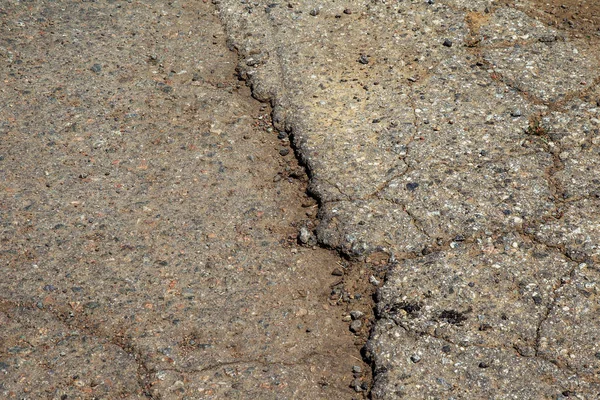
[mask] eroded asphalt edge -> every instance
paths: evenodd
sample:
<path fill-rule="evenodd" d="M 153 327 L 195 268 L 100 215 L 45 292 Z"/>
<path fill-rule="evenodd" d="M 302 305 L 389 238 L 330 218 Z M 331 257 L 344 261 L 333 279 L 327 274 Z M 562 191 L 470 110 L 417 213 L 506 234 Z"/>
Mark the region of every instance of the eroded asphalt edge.
<path fill-rule="evenodd" d="M 349 324 L 349 330 L 356 335 L 355 343 L 360 350 L 364 364 L 371 367 L 370 371 L 354 374 L 355 378 L 350 385 L 358 394 L 363 393 L 370 398 L 375 368 L 373 360 L 367 349 L 367 342 L 375 321 L 377 288 L 385 278 L 390 263 L 395 263 L 396 259 L 385 251 L 373 251 L 366 257 L 358 257 L 339 248 L 332 247 L 319 240 L 316 230 L 320 218 L 317 214 L 315 224 L 308 226 L 308 236 L 304 227 L 299 231 L 298 242 L 308 248 L 315 245 L 334 252 L 340 257 L 342 269 L 336 267 L 331 274 L 341 278 L 329 287 L 332 289 L 329 299 L 330 305 L 348 301 L 349 291 L 356 294 L 354 309 L 358 310 L 359 317 L 346 317 Z M 312 172 L 310 161 L 303 152 L 298 142 L 298 137 L 294 134 L 298 127 L 295 116 L 289 114 L 288 99 L 280 65 L 272 62 L 277 57 L 264 59 L 264 48 L 256 48 L 246 41 L 252 42 L 252 35 L 242 26 L 236 25 L 241 21 L 228 15 L 232 11 L 224 9 L 228 5 L 219 0 L 213 0 L 228 39 L 228 48 L 238 56 L 238 65 L 236 69 L 239 79 L 247 83 L 254 98 L 270 105 L 272 125 L 279 134 L 279 138 L 289 139 L 289 145 L 295 157 L 306 173 L 309 181 L 307 194 L 316 200 L 320 211 L 323 200 L 318 191 L 311 188 Z M 255 76 L 256 67 L 262 67 L 260 77 Z M 357 327 L 350 326 L 352 322 L 362 322 Z M 268 80 L 261 79 L 265 74 L 269 76 Z M 267 37 L 269 32 L 263 31 Z"/>
<path fill-rule="evenodd" d="M 250 83 L 255 97 L 262 101 L 269 101 L 274 108 L 273 117 L 274 126 L 279 130 L 287 132 L 294 139 L 294 131 L 302 126 L 295 115 L 288 115 L 289 107 L 283 73 L 276 59 L 277 44 L 268 49 L 269 55 L 265 59 L 264 48 L 260 49 L 252 46 L 257 44 L 274 43 L 267 30 L 262 32 L 263 36 L 253 43 L 252 34 L 248 34 L 244 27 L 236 26 L 237 19 L 230 16 L 223 20 L 230 35 L 231 44 L 240 54 L 239 72 L 241 77 Z M 540 350 L 541 329 L 555 307 L 558 300 L 558 293 L 573 279 L 577 268 L 584 268 L 588 265 L 593 265 L 593 261 L 588 255 L 580 254 L 564 245 L 551 243 L 537 236 L 532 228 L 526 225 L 506 230 L 495 231 L 497 235 L 515 235 L 519 239 L 553 252 L 563 258 L 571 267 L 553 288 L 551 298 L 545 312 L 537 323 L 534 356 L 550 364 L 558 364 L 548 353 L 544 356 Z M 482 66 L 491 68 L 493 80 L 517 93 L 532 104 L 541 106 L 529 122 L 528 133 L 546 139 L 551 132 L 541 128 L 541 121 L 556 111 L 562 111 L 571 100 L 581 98 L 597 88 L 600 78 L 596 77 L 591 84 L 580 90 L 571 91 L 566 97 L 557 101 L 545 99 L 529 93 L 512 80 L 495 71 L 478 49 L 478 43 L 468 44 L 474 54 L 483 62 Z M 554 214 L 541 219 L 542 224 L 562 217 L 563 200 L 559 197 L 566 192 L 554 176 L 565 168 L 560 158 L 561 147 L 545 148 L 552 161 L 546 172 L 546 178 L 556 205 Z M 402 255 L 401 260 L 425 257 L 433 252 L 440 252 L 457 244 L 452 236 L 442 243 L 435 243 L 422 254 L 416 253 Z M 311 161 L 302 151 L 302 145 L 296 139 L 294 149 L 298 158 L 307 166 L 309 177 Z M 372 248 L 364 253 L 354 253 L 346 247 L 336 247 L 343 255 L 361 258 L 361 256 L 382 249 Z M 467 20 L 471 34 L 477 35 L 478 24 Z M 216 1 L 217 6 L 225 15 L 233 10 L 226 10 L 222 1 Z M 513 349 L 521 356 L 530 357 L 527 350 Z M 474 238 L 461 238 L 457 241 L 473 244 Z M 318 192 L 312 192 L 322 206 L 324 202 Z M 383 386 L 375 396 L 380 397 L 391 396 L 382 391 Z M 377 380 L 379 373 L 385 373 L 385 369 L 373 371 Z M 562 394 L 575 394 L 575 390 L 565 389 Z M 376 191 L 373 196 L 384 190 L 387 185 Z M 380 318 L 395 319 L 387 315 L 380 315 Z M 262 14 L 263 10 L 257 7 L 255 13 Z M 521 5 L 520 9 L 527 11 L 527 7 Z M 237 36 L 245 31 L 246 37 Z M 440 337 L 435 339 L 446 340 L 454 345 L 451 341 Z M 581 387 L 586 391 L 586 382 Z M 392 257 L 390 263 L 397 261 Z M 427 334 L 423 331 L 418 334 Z M 590 384 L 594 386 L 593 379 Z M 534 131 L 539 128 L 539 132 Z"/>
<path fill-rule="evenodd" d="M 349 323 L 349 330 L 356 336 L 355 344 L 363 357 L 362 361 L 365 366 L 369 366 L 371 370 L 355 372 L 350 387 L 359 395 L 370 396 L 373 380 L 374 365 L 371 358 L 366 352 L 366 345 L 375 320 L 377 287 L 385 277 L 386 271 L 390 261 L 389 255 L 385 252 L 373 252 L 368 257 L 358 258 L 338 248 L 331 247 L 319 240 L 316 232 L 319 222 L 319 216 L 317 215 L 308 224 L 301 227 L 298 233 L 298 243 L 302 246 L 309 248 L 316 246 L 335 253 L 340 260 L 337 267 L 333 266 L 332 275 L 340 278 L 330 285 L 329 305 L 348 303 L 350 298 L 354 304 L 346 306 L 348 312 L 344 320 Z M 302 167 L 308 181 L 307 195 L 316 201 L 320 210 L 322 205 L 322 198 L 310 187 L 311 173 L 310 163 L 301 150 L 294 134 L 294 124 L 286 118 L 287 108 L 284 84 L 272 86 L 273 81 L 266 82 L 256 78 L 252 72 L 253 67 L 266 65 L 265 60 L 260 58 L 254 62 L 247 63 L 248 58 L 252 59 L 252 55 L 262 53 L 253 49 L 243 49 L 235 38 L 239 33 L 244 34 L 245 30 L 233 25 L 235 19 L 223 19 L 222 3 L 215 0 L 217 11 L 225 31 L 229 35 L 228 48 L 237 55 L 238 63 L 236 70 L 239 79 L 249 85 L 253 98 L 270 106 L 271 118 L 269 122 L 279 134 L 278 139 L 282 139 L 291 149 L 298 163 Z M 271 76 L 281 77 L 281 69 L 270 69 Z M 357 324 L 353 326 L 350 322 Z"/>
<path fill-rule="evenodd" d="M 252 47 L 252 35 L 242 26 L 237 25 L 239 19 L 223 17 L 232 11 L 223 8 L 228 5 L 219 0 L 213 0 L 227 35 L 229 36 L 228 45 L 230 50 L 238 55 L 238 65 L 236 69 L 238 76 L 250 86 L 253 97 L 262 102 L 269 104 L 272 111 L 271 122 L 276 130 L 289 139 L 289 143 L 299 164 L 304 167 L 309 180 L 308 194 L 316 200 L 321 210 L 323 199 L 317 190 L 311 190 L 312 173 L 310 160 L 303 152 L 294 132 L 300 127 L 296 124 L 298 118 L 289 114 L 288 96 L 280 67 L 277 62 L 273 63 L 273 58 L 263 58 L 265 49 Z M 365 392 L 370 399 L 376 371 L 374 360 L 368 349 L 367 342 L 375 321 L 377 289 L 384 279 L 391 264 L 396 264 L 398 260 L 384 248 L 372 250 L 366 257 L 361 257 L 346 249 L 333 247 L 322 242 L 313 230 L 310 234 L 310 244 L 301 239 L 302 232 L 299 232 L 299 242 L 305 245 L 314 244 L 315 239 L 318 246 L 335 251 L 343 261 L 344 270 L 337 269 L 333 274 L 341 277 L 331 294 L 330 301 L 342 300 L 346 287 L 359 288 L 356 292 L 362 294 L 359 308 L 364 311 L 365 316 L 360 318 L 366 326 L 357 328 L 356 333 L 359 338 L 355 344 L 360 345 L 363 362 L 371 367 L 371 373 L 353 381 L 352 386 L 356 392 Z M 260 75 L 256 75 L 256 67 L 262 67 Z M 263 31 L 267 39 L 270 32 Z M 271 52 L 275 46 L 266 51 Z M 262 78 L 269 75 L 269 79 Z M 356 331 L 350 326 L 351 331 Z M 258 55 L 257 59 L 252 57 Z"/>

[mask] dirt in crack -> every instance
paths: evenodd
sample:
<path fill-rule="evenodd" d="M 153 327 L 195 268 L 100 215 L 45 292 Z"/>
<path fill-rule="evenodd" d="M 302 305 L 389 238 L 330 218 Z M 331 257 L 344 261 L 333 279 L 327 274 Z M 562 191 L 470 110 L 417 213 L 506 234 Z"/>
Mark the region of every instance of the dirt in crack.
<path fill-rule="evenodd" d="M 274 151 L 279 170 L 272 178 L 274 184 L 295 187 L 296 197 L 284 202 L 296 215 L 282 231 L 286 236 L 281 243 L 283 248 L 298 265 L 304 265 L 299 272 L 291 261 L 287 265 L 294 276 L 298 271 L 302 276 L 290 293 L 276 295 L 278 303 L 290 302 L 296 320 L 292 334 L 297 347 L 314 348 L 314 353 L 308 357 L 311 361 L 326 358 L 334 362 L 328 368 L 328 373 L 322 375 L 316 382 L 323 389 L 322 396 L 335 395 L 329 388 L 344 388 L 344 395 L 348 398 L 362 398 L 368 395 L 371 385 L 371 368 L 362 358 L 361 351 L 368 338 L 373 319 L 373 296 L 377 286 L 382 282 L 387 255 L 374 254 L 362 262 L 346 260 L 335 251 L 322 248 L 317 244 L 315 230 L 319 222 L 317 218 L 318 202 L 308 195 L 308 178 L 304 166 L 299 163 L 296 152 L 287 134 L 274 130 L 270 121 L 270 107 L 262 103 L 260 110 L 259 124 L 270 137 L 271 143 L 275 144 Z M 320 282 L 311 286 L 301 282 L 309 278 Z M 311 297 L 318 301 L 310 305 L 302 305 Z M 314 338 L 320 342 L 315 348 Z M 310 369 L 318 368 L 316 362 Z"/>
<path fill-rule="evenodd" d="M 5 53 L 19 58 L 0 69 L 7 91 L 3 100 L 12 106 L 0 109 L 4 139 L 0 142 L 3 220 L 1 234 L 3 275 L 0 288 L 8 306 L 0 308 L 0 369 L 4 375 L 0 391 L 5 398 L 151 397 L 156 398 L 361 398 L 370 384 L 370 368 L 361 361 L 360 348 L 368 335 L 372 286 L 367 266 L 352 267 L 333 252 L 312 245 L 317 205 L 306 194 L 306 177 L 285 139 L 272 129 L 269 107 L 252 99 L 248 88 L 235 77 L 236 56 L 227 49 L 225 35 L 211 5 L 201 2 L 190 5 L 149 1 L 143 9 L 134 4 L 85 3 L 36 6 L 10 5 L 0 16 L 3 25 L 41 24 L 32 42 L 29 30 L 11 31 Z M 85 48 L 53 39 L 81 35 Z M 51 34 L 44 33 L 48 21 L 53 21 Z M 44 58 L 44 69 L 35 63 Z M 306 242 L 298 242 L 299 231 Z M 28 75 L 29 83 L 18 77 Z"/>
<path fill-rule="evenodd" d="M 540 19 L 551 26 L 564 31 L 575 40 L 580 38 L 584 38 L 596 44 L 600 42 L 600 5 L 597 1 L 591 0 L 533 0 L 529 3 L 525 3 L 518 5 L 531 15 Z M 507 0 L 501 0 L 497 4 L 504 5 L 514 6 L 514 2 Z"/>

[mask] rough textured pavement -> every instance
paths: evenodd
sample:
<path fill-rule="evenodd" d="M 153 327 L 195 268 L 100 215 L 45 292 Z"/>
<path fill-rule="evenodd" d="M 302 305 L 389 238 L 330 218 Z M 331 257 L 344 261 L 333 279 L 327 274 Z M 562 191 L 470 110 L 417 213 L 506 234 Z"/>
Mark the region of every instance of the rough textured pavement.
<path fill-rule="evenodd" d="M 0 4 L 0 77 L 0 226 L 0 397 L 4 399 L 153 398 L 157 399 L 290 398 L 358 398 L 369 385 L 370 368 L 362 362 L 359 349 L 365 340 L 347 330 L 348 302 L 329 303 L 330 287 L 341 279 L 330 272 L 347 266 L 334 252 L 297 246 L 298 229 L 311 225 L 317 210 L 315 201 L 306 196 L 305 171 L 298 165 L 287 140 L 278 140 L 270 122 L 270 108 L 251 98 L 249 89 L 235 77 L 236 55 L 227 48 L 224 33 L 213 5 L 202 2 L 8 2 Z M 368 334 L 366 326 L 357 334 Z"/>
<path fill-rule="evenodd" d="M 565 15 L 565 23 L 556 23 L 537 4 L 527 1 L 498 2 L 485 0 L 295 2 L 283 3 L 219 0 L 219 6 L 232 41 L 242 57 L 241 68 L 258 98 L 272 101 L 275 127 L 289 132 L 311 176 L 310 191 L 320 202 L 318 241 L 357 259 L 381 251 L 389 255 L 388 275 L 376 298 L 376 323 L 366 350 L 374 366 L 373 398 L 515 399 L 600 398 L 599 298 L 598 294 L 600 250 L 599 190 L 600 110 L 598 31 L 564 31 L 579 24 Z M 567 2 L 559 10 L 578 7 L 576 14 L 592 27 L 597 6 L 587 16 L 581 2 Z"/>
<path fill-rule="evenodd" d="M 369 397 L 377 399 L 595 399 L 600 397 L 600 325 L 598 296 L 600 251 L 600 85 L 597 7 L 588 10 L 579 2 L 566 1 L 556 9 L 544 2 L 479 0 L 292 2 L 218 0 L 215 6 L 201 2 L 25 3 L 8 1 L 0 7 L 1 102 L 0 115 L 0 204 L 1 210 L 0 393 L 7 398 L 349 398 L 365 396 L 371 378 L 357 351 L 369 333 L 363 354 L 374 372 Z M 368 290 L 378 287 L 374 320 L 369 318 Z M 234 71 L 251 84 L 253 96 L 273 107 L 250 100 L 248 90 L 234 78 Z M 314 246 L 317 242 L 343 254 L 346 259 Z"/>

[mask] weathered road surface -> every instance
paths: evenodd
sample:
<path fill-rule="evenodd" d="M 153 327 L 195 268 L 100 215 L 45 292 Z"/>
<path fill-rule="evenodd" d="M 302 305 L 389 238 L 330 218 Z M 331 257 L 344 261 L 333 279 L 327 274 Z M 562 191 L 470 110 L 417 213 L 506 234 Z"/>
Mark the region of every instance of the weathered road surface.
<path fill-rule="evenodd" d="M 310 172 L 310 190 L 320 201 L 318 241 L 358 259 L 374 252 L 390 254 L 388 277 L 377 295 L 376 322 L 366 349 L 374 368 L 373 398 L 515 399 L 600 398 L 599 294 L 600 228 L 600 99 L 597 31 L 572 36 L 546 23 L 552 19 L 526 1 L 500 3 L 486 0 L 295 2 L 284 3 L 219 0 L 218 5 L 232 40 L 243 59 L 241 65 L 257 97 L 272 101 L 275 127 L 291 132 L 296 148 Z"/>
<path fill-rule="evenodd" d="M 0 395 L 7 398 L 215 398 L 432 399 L 600 399 L 600 107 L 600 47 L 596 30 L 598 8 L 565 1 L 564 7 L 537 9 L 538 2 L 484 0 L 293 2 L 218 0 L 214 5 L 203 2 L 6 2 L 0 5 L 0 271 Z M 236 73 L 251 84 L 253 96 L 273 106 L 254 101 Z M 371 365 L 373 379 L 358 350 L 369 337 L 362 354 Z M 369 295 L 378 286 L 372 319 Z M 345 256 L 313 246 L 318 242 Z"/>
<path fill-rule="evenodd" d="M 211 3 L 146 1 L 120 2 L 30 2 L 8 1 L 0 3 L 0 224 L 0 399 L 237 398 L 351 398 L 359 395 L 353 387 L 369 386 L 370 369 L 362 362 L 359 350 L 365 340 L 349 331 L 343 319 L 351 309 L 349 303 L 329 304 L 330 286 L 341 279 L 330 271 L 345 268 L 334 252 L 297 246 L 298 228 L 311 225 L 317 210 L 316 202 L 306 196 L 306 178 L 286 140 L 278 140 L 270 122 L 270 109 L 251 98 L 249 88 L 235 76 L 236 54 L 227 48 L 223 29 Z M 367 326 L 356 333 L 367 335 Z"/>

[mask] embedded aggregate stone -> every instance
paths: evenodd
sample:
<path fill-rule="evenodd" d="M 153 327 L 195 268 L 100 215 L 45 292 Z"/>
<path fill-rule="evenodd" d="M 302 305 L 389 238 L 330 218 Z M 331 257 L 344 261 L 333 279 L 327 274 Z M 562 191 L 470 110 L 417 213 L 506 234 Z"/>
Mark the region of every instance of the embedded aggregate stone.
<path fill-rule="evenodd" d="M 572 107 L 572 113 L 554 113 L 541 121 L 550 138 L 554 137 L 556 141 L 556 152 L 562 166 L 553 176 L 563 201 L 557 218 L 549 219 L 534 230 L 536 237 L 541 241 L 550 245 L 563 247 L 576 259 L 582 261 L 588 259 L 596 261 L 600 260 L 600 224 L 597 217 L 600 207 L 600 181 L 598 174 L 600 167 L 600 136 L 597 124 L 592 121 L 598 116 L 597 108 L 584 107 L 587 103 L 576 102 L 580 107 Z"/>
<path fill-rule="evenodd" d="M 537 328 L 554 299 L 554 289 L 559 285 L 561 278 L 568 276 L 576 263 L 548 248 L 516 235 L 481 238 L 477 243 L 462 243 L 451 249 L 400 262 L 389 271 L 385 283 L 377 294 L 377 314 L 382 324 L 388 319 L 409 332 L 432 336 L 463 346 L 515 347 L 535 348 Z"/>
<path fill-rule="evenodd" d="M 373 399 L 436 398 L 476 399 L 553 399 L 562 398 L 562 393 L 576 393 L 583 398 L 595 398 L 600 389 L 598 384 L 587 382 L 579 379 L 568 371 L 564 371 L 549 361 L 536 357 L 523 357 L 513 349 L 476 346 L 461 346 L 427 335 L 414 335 L 391 323 L 383 324 L 377 326 L 372 334 L 369 349 L 375 356 L 375 376 L 371 395 Z"/>
<path fill-rule="evenodd" d="M 536 41 L 551 42 L 558 40 L 564 40 L 555 29 L 553 29 L 541 22 L 528 16 L 522 11 L 512 8 L 502 7 L 489 14 L 477 15 L 482 20 L 476 22 L 479 28 L 478 32 L 481 37 L 481 45 L 510 45 L 526 43 L 532 43 Z"/>
<path fill-rule="evenodd" d="M 510 47 L 484 49 L 484 56 L 495 72 L 501 75 L 503 81 L 517 90 L 531 94 L 543 101 L 548 102 L 562 101 L 571 93 L 591 86 L 598 75 L 597 70 L 598 61 L 597 54 L 591 53 L 571 41 L 539 42 L 523 45 L 515 44 Z M 573 65 L 578 65 L 577 69 L 573 69 Z"/>
<path fill-rule="evenodd" d="M 493 0 L 449 0 L 444 2 L 444 4 L 463 10 L 470 12 L 476 12 L 483 13 L 490 10 L 494 2 Z"/>
<path fill-rule="evenodd" d="M 465 234 L 469 236 L 502 226 L 508 229 L 516 229 L 526 222 L 535 222 L 544 217 L 550 216 L 555 209 L 552 192 L 546 176 L 548 169 L 553 165 L 551 157 L 545 153 L 534 153 L 533 155 L 507 159 L 495 162 L 486 162 L 473 166 L 462 166 L 454 167 L 445 163 L 419 166 L 408 173 L 392 181 L 381 194 L 382 197 L 394 203 L 403 205 L 405 210 L 414 218 L 427 236 L 438 238 L 448 238 L 455 234 Z M 414 183 L 419 183 L 418 187 L 413 187 Z"/>
<path fill-rule="evenodd" d="M 598 221 L 598 216 L 600 212 L 600 200 L 596 198 L 584 198 L 565 203 L 561 217 L 557 219 L 550 219 L 532 231 L 537 239 L 542 242 L 553 246 L 564 247 L 567 254 L 574 259 L 581 261 L 591 260 L 596 263 L 600 261 L 600 221 Z"/>
<path fill-rule="evenodd" d="M 313 225 L 307 215 L 314 203 L 305 195 L 304 174 L 292 154 L 280 156 L 281 144 L 271 126 L 270 105 L 258 103 L 236 75 L 236 54 L 227 48 L 226 37 L 212 2 L 35 2 L 3 1 L 0 10 L 0 222 L 0 399 L 103 399 L 294 398 L 352 398 L 352 367 L 361 361 L 356 337 L 325 302 L 334 278 L 328 274 L 341 259 L 325 249 L 297 247 L 298 227 Z M 267 68 L 275 54 L 253 54 L 252 68 Z"/>
<path fill-rule="evenodd" d="M 310 175 L 309 191 L 318 199 L 320 224 L 315 231 L 320 243 L 360 260 L 375 251 L 391 254 L 386 279 L 364 273 L 373 290 L 383 284 L 377 295 L 376 319 L 366 350 L 374 365 L 373 399 L 414 398 L 600 398 L 597 294 L 600 233 L 598 50 L 525 12 L 530 0 L 501 3 L 493 0 L 395 1 L 348 0 L 342 4 L 304 0 L 282 4 L 265 1 L 215 0 L 232 50 L 239 55 L 237 73 L 251 85 L 254 98 L 271 104 L 279 139 L 291 138 L 293 145 L 265 150 L 266 135 L 253 129 L 258 111 L 233 78 L 235 58 L 215 51 L 211 44 L 225 48 L 224 36 L 208 5 L 150 2 L 142 8 L 110 3 L 110 13 L 89 2 L 66 9 L 72 19 L 46 19 L 62 12 L 53 5 L 22 7 L 7 3 L 10 12 L 0 14 L 10 31 L 0 50 L 7 106 L 0 108 L 2 204 L 3 263 L 0 348 L 1 394 L 15 397 L 82 396 L 137 398 L 220 397 L 347 397 L 369 390 L 364 379 L 330 380 L 329 370 L 361 372 L 326 350 L 313 351 L 324 343 L 340 349 L 345 343 L 317 300 L 309 297 L 284 306 L 279 300 L 287 293 L 324 286 L 313 273 L 321 268 L 337 277 L 353 273 L 325 255 L 318 264 L 301 248 L 284 255 L 272 229 L 309 246 L 314 243 L 312 228 L 290 229 L 288 223 L 298 217 L 272 200 L 297 198 L 299 190 L 279 173 L 265 185 L 256 169 L 274 176 L 265 161 L 286 162 L 299 155 Z M 372 322 L 352 311 L 343 330 L 359 334 Z M 54 35 L 75 39 L 50 55 L 46 48 L 58 45 Z M 285 329 L 293 324 L 306 338 Z M 92 92 L 80 89 L 94 78 Z M 185 24 L 202 28 L 184 33 Z"/>
<path fill-rule="evenodd" d="M 278 56 L 277 60 L 270 58 L 268 64 L 254 71 L 242 66 L 259 98 L 271 98 L 275 105 L 276 122 L 279 116 L 286 121 L 281 124 L 294 131 L 294 140 L 311 172 L 311 189 L 323 202 L 363 198 L 375 192 L 390 179 L 404 172 L 403 149 L 413 136 L 414 111 L 407 99 L 407 77 L 425 77 L 429 68 L 448 56 L 437 49 L 446 38 L 459 46 L 467 32 L 462 12 L 443 6 L 429 7 L 420 1 L 394 4 L 394 12 L 387 11 L 387 6 L 377 3 L 351 2 L 356 12 L 346 18 L 338 19 L 320 18 L 333 12 L 329 3 L 323 5 L 318 18 L 309 18 L 297 11 L 311 9 L 310 2 L 304 2 L 293 8 L 277 7 L 267 15 L 250 13 L 237 1 L 219 1 L 220 10 L 232 36 L 233 43 L 240 49 L 260 48 Z M 369 59 L 368 65 L 356 62 L 362 55 Z M 320 45 L 314 46 L 310 39 L 317 39 Z M 282 47 L 276 44 L 284 41 L 290 45 Z M 365 121 L 379 121 L 369 125 Z M 452 27 L 449 36 L 446 27 Z"/>
<path fill-rule="evenodd" d="M 432 241 L 427 235 L 423 233 L 403 207 L 390 202 L 378 200 L 368 200 L 366 201 L 350 201 L 332 202 L 324 204 L 319 213 L 321 222 L 317 229 L 317 234 L 322 243 L 326 245 L 356 256 L 364 255 L 379 249 L 389 249 L 393 248 L 397 251 L 409 253 L 414 252 L 420 252 Z M 374 242 L 379 246 L 373 247 Z"/>
<path fill-rule="evenodd" d="M 250 80 L 256 92 L 268 94 L 281 111 L 286 127 L 294 131 L 294 141 L 311 173 L 310 189 L 323 203 L 321 214 L 323 222 L 317 232 L 321 243 L 346 251 L 363 247 L 359 255 L 381 246 L 399 252 L 415 250 L 415 240 L 387 242 L 374 240 L 385 235 L 376 232 L 378 226 L 363 220 L 355 233 L 347 235 L 351 220 L 332 223 L 329 202 L 371 202 L 382 199 L 397 203 L 409 213 L 414 224 L 422 224 L 428 236 L 443 237 L 461 231 L 480 230 L 485 224 L 506 220 L 502 225 L 518 225 L 522 220 L 549 215 L 554 208 L 551 189 L 546 182 L 551 160 L 542 144 L 530 141 L 525 133 L 531 116 L 545 110 L 544 106 L 530 103 L 512 88 L 494 80 L 488 68 L 464 48 L 464 40 L 469 34 L 467 3 L 428 6 L 418 2 L 405 2 L 385 7 L 381 3 L 362 4 L 352 7 L 369 16 L 368 22 L 351 15 L 352 23 L 336 19 L 305 18 L 294 9 L 277 8 L 266 16 L 244 13 L 235 1 L 220 1 L 220 8 L 237 47 L 258 46 L 278 55 L 280 74 L 271 74 L 271 67 L 253 71 Z M 429 182 L 428 176 L 415 176 L 415 171 L 436 174 L 448 164 L 460 171 L 458 179 L 465 179 L 479 168 L 490 170 L 489 161 L 509 164 L 509 176 L 500 172 L 482 178 L 485 185 L 466 208 L 463 202 L 446 202 L 447 192 L 429 205 L 429 195 L 419 204 L 410 204 L 395 191 L 394 183 L 412 184 L 414 179 Z M 502 8 L 491 12 L 480 9 L 487 19 L 497 21 L 489 28 L 502 27 L 509 32 L 498 32 L 499 37 L 523 35 L 539 31 L 539 23 L 520 13 L 514 15 Z M 449 210 L 451 222 L 434 220 L 442 201 Z M 371 232 L 369 243 L 357 244 L 355 238 L 365 229 Z M 447 51 L 432 42 L 435 37 L 455 43 Z M 391 231 L 413 229 L 392 220 Z M 367 31 L 378 38 L 377 46 L 358 31 Z M 308 32 L 319 41 L 318 47 L 303 39 Z M 252 33 L 248 40 L 239 33 L 241 25 Z M 497 204 L 505 200 L 515 205 L 499 210 Z M 370 60 L 367 65 L 355 62 L 362 54 Z M 277 47 L 276 42 L 295 43 L 294 47 Z M 512 29 L 504 28 L 511 17 L 523 19 L 509 23 Z M 480 201 L 479 196 L 488 198 L 496 207 Z M 328 12 L 328 5 L 321 8 L 321 16 Z M 506 182 L 522 175 L 520 182 Z M 391 36 L 390 26 L 399 27 Z M 476 191 L 478 185 L 465 183 Z M 423 33 L 430 40 L 422 40 Z"/>
<path fill-rule="evenodd" d="M 591 147 L 600 145 L 600 108 L 594 99 L 593 92 L 584 97 L 584 99 L 575 99 L 565 104 L 563 109 L 549 112 L 538 118 L 541 127 L 548 137 L 552 144 L 552 149 L 560 157 L 563 162 L 572 162 L 577 163 L 578 154 L 585 154 L 587 150 Z M 559 170 L 557 176 L 562 172 Z"/>
<path fill-rule="evenodd" d="M 411 167 L 417 168 L 429 164 L 444 163 L 450 166 L 477 166 L 491 161 L 507 159 L 507 157 L 531 154 L 532 150 L 542 153 L 546 150 L 540 146 L 532 146 L 525 144 L 527 136 L 525 132 L 529 123 L 529 117 L 543 111 L 545 107 L 532 105 L 512 90 L 495 82 L 485 68 L 475 65 L 473 58 L 467 52 L 460 52 L 443 61 L 434 68 L 430 77 L 414 90 L 411 98 L 414 105 L 416 132 L 408 145 L 406 163 Z M 519 115 L 514 116 L 516 108 Z"/>
<path fill-rule="evenodd" d="M 550 398 L 566 391 L 577 392 L 585 398 L 593 398 L 600 388 L 593 376 L 599 365 L 596 336 L 597 322 L 592 320 L 597 308 L 596 301 L 598 274 L 586 264 L 578 264 L 555 250 L 514 234 L 501 237 L 490 237 L 477 243 L 461 245 L 454 249 L 400 262 L 389 272 L 385 285 L 379 290 L 377 309 L 378 319 L 366 349 L 374 362 L 375 378 L 372 397 L 380 399 L 394 399 L 421 393 L 425 398 L 450 394 L 459 398 Z"/>
<path fill-rule="evenodd" d="M 600 367 L 600 322 L 597 317 L 600 308 L 598 302 L 600 287 L 600 274 L 596 266 L 590 263 L 580 263 L 574 269 L 572 274 L 564 278 L 560 286 L 555 293 L 555 300 L 546 318 L 540 326 L 539 337 L 539 356 L 548 360 L 563 368 L 574 371 L 586 379 L 593 380 Z"/>
<path fill-rule="evenodd" d="M 85 396 L 108 397 L 115 395 L 130 399 L 140 399 L 137 361 L 118 343 L 106 338 L 98 337 L 83 329 L 77 329 L 62 321 L 60 317 L 28 305 L 20 305 L 0 299 L 0 323 L 2 327 L 2 354 L 0 360 L 0 372 L 2 376 L 1 392 L 4 398 L 9 398 L 21 388 L 31 398 L 64 398 Z"/>
<path fill-rule="evenodd" d="M 560 185 L 566 200 L 586 197 L 600 199 L 600 176 L 598 173 L 600 170 L 600 143 L 596 144 L 592 143 L 568 149 L 563 148 L 559 155 L 563 164 L 563 169 L 557 172 L 554 177 Z"/>

